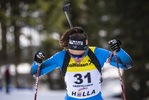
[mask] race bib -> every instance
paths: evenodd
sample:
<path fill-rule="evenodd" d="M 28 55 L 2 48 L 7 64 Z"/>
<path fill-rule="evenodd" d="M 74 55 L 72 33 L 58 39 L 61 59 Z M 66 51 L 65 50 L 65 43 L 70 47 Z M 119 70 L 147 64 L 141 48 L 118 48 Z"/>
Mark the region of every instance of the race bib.
<path fill-rule="evenodd" d="M 98 94 L 101 90 L 101 75 L 99 71 L 98 71 L 96 67 L 92 62 L 89 56 L 87 55 L 83 60 L 82 62 L 78 64 L 76 63 L 75 62 L 71 57 L 70 60 L 70 61 L 67 67 L 67 70 L 65 76 L 65 81 L 67 88 L 67 92 L 70 97 L 78 98 L 82 99 L 80 98 L 86 98 L 94 96 Z M 93 49 L 95 48 L 91 48 Z M 95 50 L 91 50 L 93 51 Z"/>
<path fill-rule="evenodd" d="M 93 70 L 81 72 L 66 72 L 65 81 L 66 82 L 68 95 L 71 97 L 80 98 L 86 98 L 97 95 L 101 90 L 101 76 L 98 70 L 96 69 Z"/>

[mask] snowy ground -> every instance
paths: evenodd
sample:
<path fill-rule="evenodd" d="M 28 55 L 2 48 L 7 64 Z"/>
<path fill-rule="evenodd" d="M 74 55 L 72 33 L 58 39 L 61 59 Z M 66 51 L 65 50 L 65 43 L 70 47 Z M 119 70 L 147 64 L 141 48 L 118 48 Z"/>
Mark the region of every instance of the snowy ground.
<path fill-rule="evenodd" d="M 105 100 L 123 100 L 120 98 L 114 98 L 113 96 L 121 94 L 122 90 L 121 92 L 120 82 L 118 77 L 117 68 L 106 66 L 105 65 L 103 72 L 102 77 L 103 75 L 102 91 L 102 95 L 104 99 Z M 12 89 L 10 93 L 8 94 L 5 93 L 4 88 L 1 90 L 0 91 L 0 100 L 34 100 L 35 91 L 33 88 L 32 90 L 26 89 Z M 39 85 L 37 100 L 64 100 L 65 94 L 66 91 L 64 90 L 56 90 L 54 91 L 45 89 L 46 87 Z M 44 89 L 41 88 L 45 87 L 44 88 Z"/>
<path fill-rule="evenodd" d="M 102 85 L 103 83 L 102 88 L 102 93 L 104 100 L 123 100 L 119 98 L 115 98 L 112 96 L 117 95 L 120 93 L 121 93 L 121 89 L 119 84 L 119 80 L 117 79 L 113 79 L 109 78 L 111 79 L 104 79 L 104 83 L 103 81 Z M 34 98 L 35 90 L 33 89 L 34 90 L 24 89 L 12 89 L 10 93 L 8 94 L 6 94 L 4 90 L 1 90 L 0 93 L 0 100 L 34 100 Z M 39 87 L 38 93 L 37 100 L 64 100 L 65 94 L 66 91 L 64 90 L 54 90 L 56 91 L 48 90 L 40 90 L 40 89 Z M 112 84 L 112 88 L 111 86 Z"/>
<path fill-rule="evenodd" d="M 3 92 L 0 92 L 0 100 L 34 100 L 34 94 L 35 94 L 33 90 L 14 90 L 9 94 L 7 94 Z M 65 95 L 65 91 L 39 91 L 38 93 L 37 100 L 63 100 L 63 99 Z"/>

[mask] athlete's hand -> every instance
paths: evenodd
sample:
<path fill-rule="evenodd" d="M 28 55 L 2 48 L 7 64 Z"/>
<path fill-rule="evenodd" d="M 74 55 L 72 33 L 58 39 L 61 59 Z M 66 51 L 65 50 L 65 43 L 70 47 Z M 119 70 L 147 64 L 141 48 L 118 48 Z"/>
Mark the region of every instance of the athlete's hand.
<path fill-rule="evenodd" d="M 39 51 L 39 52 L 36 53 L 34 57 L 34 61 L 36 61 L 38 63 L 42 63 L 45 57 L 45 54 L 44 53 Z"/>
<path fill-rule="evenodd" d="M 109 43 L 110 47 L 112 51 L 116 51 L 116 52 L 120 51 L 120 49 L 121 41 L 116 39 L 112 39 L 114 40 L 110 40 Z"/>

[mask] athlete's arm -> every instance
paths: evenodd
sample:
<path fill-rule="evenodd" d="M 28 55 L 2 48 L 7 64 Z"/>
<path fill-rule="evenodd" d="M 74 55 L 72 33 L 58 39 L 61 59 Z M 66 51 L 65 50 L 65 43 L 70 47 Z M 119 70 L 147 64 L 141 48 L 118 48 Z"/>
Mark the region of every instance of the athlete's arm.
<path fill-rule="evenodd" d="M 41 62 L 40 71 L 40 76 L 45 74 L 49 72 L 58 67 L 62 68 L 63 60 L 65 59 L 63 59 L 65 55 L 66 52 L 64 50 L 62 51 L 57 53 L 50 58 L 48 59 L 42 63 Z M 32 65 L 31 70 L 31 75 L 36 75 L 37 74 L 38 66 L 38 65 L 35 61 Z"/>
<path fill-rule="evenodd" d="M 119 62 L 119 67 L 123 69 L 129 69 L 133 67 L 133 63 L 131 58 L 121 47 L 119 52 L 117 52 L 118 64 Z M 116 64 L 115 57 L 114 55 L 111 59 L 111 63 L 110 64 L 114 66 L 118 66 Z"/>
<path fill-rule="evenodd" d="M 101 67 L 103 67 L 105 62 L 106 62 L 107 58 L 109 57 L 112 52 L 108 51 L 108 50 L 96 47 L 95 50 L 95 55 L 100 63 L 101 65 Z"/>
<path fill-rule="evenodd" d="M 128 69 L 132 67 L 133 65 L 133 63 L 131 58 L 121 47 L 119 52 L 117 52 L 117 56 L 119 65 L 120 68 L 124 69 Z M 110 54 L 114 54 L 112 52 L 101 48 L 97 48 L 96 46 L 95 50 L 95 54 L 101 65 L 102 68 L 107 59 L 110 55 Z M 112 56 L 111 61 L 110 65 L 111 64 L 113 66 L 117 67 L 115 59 L 115 56 Z"/>

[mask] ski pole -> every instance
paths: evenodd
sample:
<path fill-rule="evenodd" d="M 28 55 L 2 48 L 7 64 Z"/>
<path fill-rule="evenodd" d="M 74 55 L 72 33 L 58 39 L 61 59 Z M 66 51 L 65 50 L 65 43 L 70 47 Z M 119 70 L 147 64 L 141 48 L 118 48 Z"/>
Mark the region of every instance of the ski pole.
<path fill-rule="evenodd" d="M 70 3 L 67 4 L 62 7 L 62 8 L 65 14 L 67 19 L 70 26 L 71 29 L 73 26 L 68 15 L 67 11 L 70 12 L 71 12 L 70 5 Z"/>
<path fill-rule="evenodd" d="M 40 69 L 41 64 L 39 62 L 38 64 L 38 69 L 37 73 L 36 82 L 35 93 L 34 100 L 38 100 L 37 99 L 38 86 L 39 81 Z"/>
<path fill-rule="evenodd" d="M 126 97 L 124 87 L 121 74 L 120 71 L 119 65 L 118 62 L 117 55 L 116 51 L 113 51 L 113 53 L 114 53 L 117 66 L 117 68 L 119 76 L 121 87 L 123 95 L 123 100 L 126 100 Z"/>

